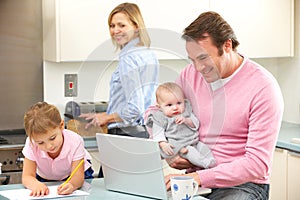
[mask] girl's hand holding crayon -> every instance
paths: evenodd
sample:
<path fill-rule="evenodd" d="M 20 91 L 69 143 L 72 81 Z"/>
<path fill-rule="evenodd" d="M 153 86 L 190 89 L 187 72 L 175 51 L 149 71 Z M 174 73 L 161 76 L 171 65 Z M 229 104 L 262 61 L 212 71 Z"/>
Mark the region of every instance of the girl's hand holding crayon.
<path fill-rule="evenodd" d="M 64 183 L 59 186 L 58 185 L 57 192 L 60 196 L 61 195 L 65 195 L 70 194 L 76 189 L 72 183 L 68 182 L 66 183 Z"/>

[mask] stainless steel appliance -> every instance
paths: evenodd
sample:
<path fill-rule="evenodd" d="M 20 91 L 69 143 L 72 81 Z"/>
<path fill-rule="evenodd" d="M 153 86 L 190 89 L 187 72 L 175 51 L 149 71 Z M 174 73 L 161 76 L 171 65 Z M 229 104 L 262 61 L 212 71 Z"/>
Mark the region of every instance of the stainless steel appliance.
<path fill-rule="evenodd" d="M 22 153 L 22 149 L 23 149 L 26 138 L 24 131 L 24 130 L 20 129 L 22 130 L 14 130 L 13 132 L 9 131 L 0 131 L 0 162 L 2 174 L 0 174 L 0 185 L 2 184 L 6 184 L 21 183 L 21 177 L 24 157 Z"/>
<path fill-rule="evenodd" d="M 0 184 L 15 183 L 21 183 L 21 179 L 23 160 L 23 156 L 21 152 L 24 145 L 26 135 L 23 126 L 23 117 L 26 110 L 33 104 L 43 100 L 43 75 L 42 20 L 42 1 L 30 0 L 23 1 L 15 0 L 0 0 L 0 83 L 0 111 L 1 115 L 0 120 L 0 163 L 2 163 L 2 173 L 0 176 Z M 4 180 L 9 175 L 9 181 Z"/>
<path fill-rule="evenodd" d="M 78 118 L 79 115 L 83 113 L 93 113 L 106 112 L 108 105 L 108 103 L 103 101 L 95 102 L 82 102 L 70 101 L 66 103 L 65 110 L 65 115 L 64 113 L 65 119 L 65 125 L 71 119 L 78 119 Z M 80 120 L 85 120 L 83 119 L 79 119 Z"/>

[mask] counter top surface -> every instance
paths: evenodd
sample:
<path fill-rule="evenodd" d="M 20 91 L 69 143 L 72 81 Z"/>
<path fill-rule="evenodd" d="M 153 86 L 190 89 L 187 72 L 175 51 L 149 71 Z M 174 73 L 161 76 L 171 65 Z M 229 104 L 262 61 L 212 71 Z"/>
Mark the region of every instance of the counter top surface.
<path fill-rule="evenodd" d="M 127 194 L 117 192 L 109 191 L 105 189 L 104 182 L 103 178 L 96 178 L 94 179 L 87 179 L 81 189 L 82 190 L 87 192 L 90 194 L 87 196 L 81 196 L 65 197 L 62 199 L 83 200 L 120 200 L 118 199 L 127 200 L 149 200 L 149 198 L 138 196 Z M 21 184 L 14 184 L 12 185 L 4 185 L 0 186 L 0 191 L 6 190 L 17 189 L 24 189 L 23 185 Z M 193 199 L 197 200 L 204 199 L 206 199 L 200 196 L 195 196 Z M 47 185 L 57 185 L 58 183 L 53 182 L 51 183 L 47 183 Z M 0 195 L 0 200 L 8 199 Z"/>
<path fill-rule="evenodd" d="M 84 140 L 84 144 L 86 149 L 89 150 L 93 150 L 97 149 L 98 151 L 97 140 L 96 142 L 96 137 L 85 137 L 83 138 Z"/>
<path fill-rule="evenodd" d="M 281 128 L 280 131 L 276 145 L 276 147 L 285 149 L 297 152 L 300 152 L 300 124 L 295 124 L 286 122 L 282 122 Z"/>
<path fill-rule="evenodd" d="M 281 128 L 280 131 L 276 145 L 276 147 L 285 149 L 297 152 L 300 152 L 300 124 L 295 124 L 286 122 L 282 122 Z M 90 137 L 88 138 L 84 138 L 85 146 L 88 150 L 91 149 L 95 150 L 95 149 L 99 148 L 97 146 L 96 138 L 94 137 Z M 293 138 L 298 138 L 299 140 L 297 141 L 293 142 Z"/>
<path fill-rule="evenodd" d="M 66 197 L 62 199 L 64 199 L 88 200 L 109 199 L 114 199 L 135 200 L 139 200 L 146 199 L 146 198 L 135 196 L 130 195 L 116 192 L 107 191 L 104 186 L 104 182 L 102 178 L 97 178 L 93 179 L 90 179 L 86 180 L 81 190 L 91 193 L 87 196 L 82 196 Z M 22 184 L 14 184 L 12 185 L 4 185 L 0 187 L 0 191 L 5 190 L 15 189 L 19 189 L 24 188 Z M 53 185 L 58 184 L 57 182 L 55 183 L 50 183 L 46 185 Z M 5 198 L 0 195 L 0 199 L 7 199 Z"/>

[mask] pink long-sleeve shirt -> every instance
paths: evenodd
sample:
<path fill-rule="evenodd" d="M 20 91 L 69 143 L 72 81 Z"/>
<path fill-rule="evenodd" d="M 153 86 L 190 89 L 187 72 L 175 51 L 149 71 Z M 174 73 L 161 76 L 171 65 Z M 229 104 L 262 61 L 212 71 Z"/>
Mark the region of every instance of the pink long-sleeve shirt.
<path fill-rule="evenodd" d="M 187 98 L 191 101 L 193 111 L 198 118 L 201 124 L 199 130 L 200 140 L 208 145 L 211 149 L 217 161 L 217 166 L 212 168 L 196 171 L 199 175 L 202 186 L 212 188 L 233 186 L 248 182 L 263 184 L 269 183 L 269 178 L 271 170 L 273 154 L 281 123 L 283 111 L 283 98 L 279 87 L 273 76 L 261 66 L 245 57 L 243 63 L 238 72 L 232 76 L 232 78 L 219 89 L 212 91 L 211 87 L 204 79 L 200 73 L 196 71 L 195 67 L 191 64 L 184 68 L 176 82 L 183 88 Z"/>

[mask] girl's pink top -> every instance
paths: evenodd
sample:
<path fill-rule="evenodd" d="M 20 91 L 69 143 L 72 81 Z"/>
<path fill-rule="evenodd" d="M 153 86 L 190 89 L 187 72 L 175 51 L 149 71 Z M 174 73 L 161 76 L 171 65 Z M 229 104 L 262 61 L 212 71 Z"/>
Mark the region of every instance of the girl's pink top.
<path fill-rule="evenodd" d="M 83 158 L 85 159 L 84 164 L 84 170 L 88 169 L 91 165 L 87 160 L 87 159 L 91 160 L 91 157 L 84 147 L 84 143 L 82 137 L 76 133 L 66 129 L 63 132 L 64 141 L 62 149 L 58 157 L 54 159 L 49 157 L 48 153 L 43 151 L 39 149 L 37 145 L 33 143 L 31 143 L 29 138 L 26 139 L 26 142 L 22 152 L 24 156 L 28 159 L 36 162 L 37 166 L 37 174 L 43 178 L 49 180 L 62 180 L 68 177 L 71 173 L 71 165 L 73 161 L 79 160 Z"/>

